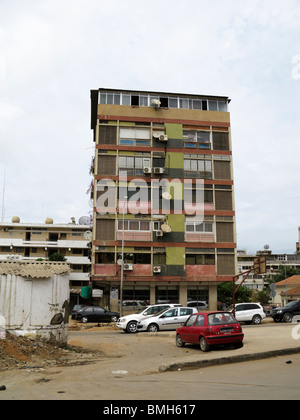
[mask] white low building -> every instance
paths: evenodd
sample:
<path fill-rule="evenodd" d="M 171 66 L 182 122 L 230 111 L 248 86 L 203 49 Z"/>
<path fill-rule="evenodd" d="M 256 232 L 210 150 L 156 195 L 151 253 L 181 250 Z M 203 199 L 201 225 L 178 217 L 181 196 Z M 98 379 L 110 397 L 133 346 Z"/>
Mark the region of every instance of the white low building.
<path fill-rule="evenodd" d="M 69 302 L 70 296 L 69 280 L 70 274 L 70 269 L 69 265 L 65 263 L 47 262 L 16 262 L 9 261 L 5 262 L 0 262 L 0 312 L 2 335 L 4 330 L 13 334 L 25 336 L 29 334 L 34 336 L 37 339 L 41 339 L 63 347 L 67 343 L 68 335 Z"/>

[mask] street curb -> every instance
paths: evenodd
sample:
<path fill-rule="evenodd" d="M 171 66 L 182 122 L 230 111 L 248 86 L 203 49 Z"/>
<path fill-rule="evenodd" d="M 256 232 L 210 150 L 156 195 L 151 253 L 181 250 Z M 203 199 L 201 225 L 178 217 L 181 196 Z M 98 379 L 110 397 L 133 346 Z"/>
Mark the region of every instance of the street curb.
<path fill-rule="evenodd" d="M 300 353 L 300 347 L 298 348 L 291 348 L 276 350 L 269 351 L 258 353 L 238 355 L 227 357 L 218 358 L 212 359 L 201 360 L 182 362 L 173 363 L 168 365 L 163 365 L 158 368 L 159 372 L 175 371 L 180 370 L 194 369 L 227 364 L 234 363 L 238 363 L 248 361 L 260 360 L 273 357 L 280 356 L 295 354 Z"/>

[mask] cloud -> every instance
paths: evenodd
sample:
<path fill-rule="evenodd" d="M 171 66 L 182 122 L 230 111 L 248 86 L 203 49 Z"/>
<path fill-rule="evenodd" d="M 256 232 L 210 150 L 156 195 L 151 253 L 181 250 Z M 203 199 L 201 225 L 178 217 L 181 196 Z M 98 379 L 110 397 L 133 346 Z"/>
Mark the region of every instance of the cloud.
<path fill-rule="evenodd" d="M 294 77 L 296 64 L 292 59 L 300 55 L 299 38 L 300 5 L 297 0 L 276 1 L 272 0 L 235 0 L 207 2 L 203 0 L 171 0 L 144 2 L 137 0 L 113 0 L 109 2 L 101 0 L 43 0 L 12 1 L 4 0 L 0 4 L 0 89 L 1 93 L 0 110 L 0 187 L 2 173 L 7 170 L 5 209 L 7 218 L 18 212 L 22 220 L 43 221 L 48 215 L 61 223 L 73 216 L 77 218 L 91 211 L 89 200 L 85 192 L 90 182 L 89 165 L 93 150 L 92 134 L 89 127 L 90 119 L 89 90 L 101 87 L 181 92 L 230 96 L 237 221 L 238 246 L 256 249 L 269 242 L 272 249 L 293 252 L 297 238 L 299 195 L 299 101 L 300 81 Z"/>

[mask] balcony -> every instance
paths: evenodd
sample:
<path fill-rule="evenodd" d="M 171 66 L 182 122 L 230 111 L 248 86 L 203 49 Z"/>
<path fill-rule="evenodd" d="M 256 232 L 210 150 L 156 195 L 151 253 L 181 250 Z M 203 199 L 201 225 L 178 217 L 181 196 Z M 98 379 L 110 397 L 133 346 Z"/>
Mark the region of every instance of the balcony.
<path fill-rule="evenodd" d="M 121 268 L 116 264 L 96 264 L 94 267 L 94 275 L 113 276 L 120 276 L 121 272 Z M 152 266 L 149 264 L 133 264 L 133 269 L 131 270 L 124 270 L 124 274 L 136 276 L 152 276 Z"/>
<path fill-rule="evenodd" d="M 152 241 L 152 236 L 151 232 L 135 231 L 124 231 L 124 240 L 127 241 Z M 122 240 L 123 236 L 123 232 L 122 231 L 118 231 L 117 234 L 117 240 Z"/>
<path fill-rule="evenodd" d="M 214 233 L 193 232 L 186 232 L 185 235 L 185 241 L 188 242 L 206 242 L 211 243 L 215 242 L 215 240 Z"/>

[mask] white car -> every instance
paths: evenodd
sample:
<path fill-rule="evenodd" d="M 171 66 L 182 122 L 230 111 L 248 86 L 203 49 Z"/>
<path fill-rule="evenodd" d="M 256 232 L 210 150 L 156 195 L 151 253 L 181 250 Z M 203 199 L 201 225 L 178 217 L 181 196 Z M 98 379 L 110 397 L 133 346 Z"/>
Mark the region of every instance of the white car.
<path fill-rule="evenodd" d="M 253 324 L 257 325 L 261 323 L 262 319 L 266 318 L 266 315 L 260 303 L 239 303 L 235 305 L 235 317 L 238 322 L 252 323 Z M 232 304 L 227 310 L 228 311 L 232 312 L 233 310 Z"/>
<path fill-rule="evenodd" d="M 188 308 L 189 307 L 192 307 L 197 308 L 200 313 L 203 310 L 208 310 L 209 308 L 209 307 L 206 301 L 191 301 L 187 303 Z"/>
<path fill-rule="evenodd" d="M 128 315 L 120 317 L 117 322 L 116 326 L 121 329 L 125 332 L 132 333 L 137 333 L 137 322 L 143 318 L 151 316 L 156 314 L 162 311 L 172 307 L 180 307 L 183 305 L 177 304 L 157 304 L 148 306 L 144 309 L 142 309 L 133 314 Z"/>
<path fill-rule="evenodd" d="M 176 307 L 174 308 L 170 308 L 166 310 L 162 311 L 158 314 L 150 317 L 145 318 L 139 321 L 137 325 L 137 331 L 143 331 L 156 332 L 160 330 L 176 330 L 179 326 L 180 328 L 191 315 L 198 312 L 197 308 L 185 307 Z"/>

